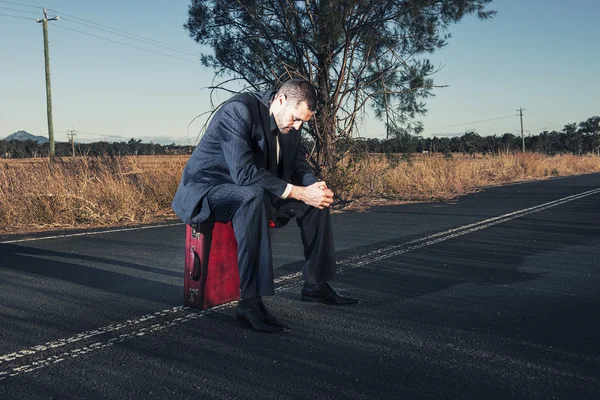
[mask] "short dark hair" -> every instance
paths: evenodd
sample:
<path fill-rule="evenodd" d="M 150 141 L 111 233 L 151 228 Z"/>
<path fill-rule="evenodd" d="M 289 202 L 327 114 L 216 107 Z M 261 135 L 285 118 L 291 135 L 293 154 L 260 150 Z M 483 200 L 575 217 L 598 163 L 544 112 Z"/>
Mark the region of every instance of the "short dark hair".
<path fill-rule="evenodd" d="M 277 92 L 276 96 L 281 94 L 285 95 L 287 101 L 291 102 L 293 105 L 303 101 L 306 102 L 308 109 L 313 112 L 316 110 L 317 97 L 316 92 L 312 84 L 308 81 L 304 79 L 291 79 L 282 85 Z"/>

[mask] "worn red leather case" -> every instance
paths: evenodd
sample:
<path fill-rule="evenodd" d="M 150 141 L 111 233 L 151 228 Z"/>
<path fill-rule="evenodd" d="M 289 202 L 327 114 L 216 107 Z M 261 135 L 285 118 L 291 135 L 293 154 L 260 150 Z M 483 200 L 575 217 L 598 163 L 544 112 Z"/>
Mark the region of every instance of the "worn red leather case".
<path fill-rule="evenodd" d="M 237 244 L 231 222 L 225 223 L 213 222 L 215 223 L 203 223 L 198 226 L 186 225 L 186 247 L 184 289 L 184 305 L 191 307 L 203 309 L 230 302 L 239 299 L 239 293 L 240 281 L 237 260 Z"/>

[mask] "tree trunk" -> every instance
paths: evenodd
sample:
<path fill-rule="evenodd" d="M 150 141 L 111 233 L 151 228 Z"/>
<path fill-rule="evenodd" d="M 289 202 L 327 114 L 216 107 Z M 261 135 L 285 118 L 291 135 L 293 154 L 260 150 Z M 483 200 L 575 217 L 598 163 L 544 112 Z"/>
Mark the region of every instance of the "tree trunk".
<path fill-rule="evenodd" d="M 336 123 L 336 118 L 332 110 L 335 105 L 331 104 L 330 91 L 330 78 L 329 73 L 331 66 L 331 61 L 327 45 L 323 45 L 320 56 L 318 58 L 319 70 L 316 78 L 318 86 L 318 105 L 316 118 L 317 122 L 315 142 L 316 141 L 318 169 L 322 172 L 330 170 L 335 166 L 335 145 Z"/>

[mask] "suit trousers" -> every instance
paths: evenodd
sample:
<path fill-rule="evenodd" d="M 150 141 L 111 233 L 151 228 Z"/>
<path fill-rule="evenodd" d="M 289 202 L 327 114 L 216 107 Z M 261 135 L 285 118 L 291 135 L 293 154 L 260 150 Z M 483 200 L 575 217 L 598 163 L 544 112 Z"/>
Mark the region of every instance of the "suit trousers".
<path fill-rule="evenodd" d="M 273 278 L 273 264 L 270 235 L 268 222 L 272 215 L 272 208 L 276 209 L 277 224 L 284 225 L 290 217 L 295 217 L 301 232 L 301 238 L 304 250 L 305 261 L 302 271 L 303 278 L 307 284 L 320 284 L 334 279 L 336 275 L 336 268 L 330 212 L 328 208 L 321 210 L 292 199 L 287 200 L 273 199 L 263 188 L 252 186 L 240 186 L 233 184 L 221 184 L 211 189 L 206 196 L 211 210 L 211 220 L 222 222 L 232 222 L 233 227 L 238 246 L 238 262 L 240 277 L 240 292 L 242 298 L 274 295 Z"/>

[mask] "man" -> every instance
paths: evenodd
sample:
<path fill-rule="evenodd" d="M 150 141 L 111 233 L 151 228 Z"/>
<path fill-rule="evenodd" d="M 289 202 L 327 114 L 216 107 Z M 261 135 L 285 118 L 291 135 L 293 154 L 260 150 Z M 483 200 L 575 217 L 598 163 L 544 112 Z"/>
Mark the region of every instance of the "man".
<path fill-rule="evenodd" d="M 321 302 L 332 305 L 355 304 L 359 299 L 341 296 L 327 283 L 336 277 L 336 269 L 329 207 L 333 200 L 333 194 L 324 181 L 318 181 L 306 160 L 300 144 L 302 124 L 312 119 L 316 106 L 316 93 L 309 81 L 294 79 L 283 84 L 277 92 L 239 94 L 224 103 L 214 115 L 203 137 L 191 156 L 184 170 L 182 179 L 172 204 L 174 211 L 186 224 L 196 224 L 206 221 L 232 222 L 237 243 L 241 298 L 236 311 L 237 320 L 257 331 L 272 332 L 287 330 L 288 326 L 281 323 L 268 311 L 261 299 L 274 294 L 272 257 L 268 222 L 271 218 L 283 226 L 294 215 L 300 228 L 305 256 L 303 271 L 304 285 L 301 292 L 303 300 Z"/>

